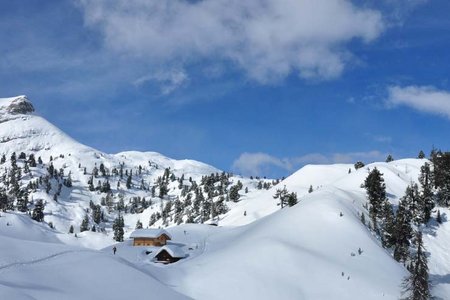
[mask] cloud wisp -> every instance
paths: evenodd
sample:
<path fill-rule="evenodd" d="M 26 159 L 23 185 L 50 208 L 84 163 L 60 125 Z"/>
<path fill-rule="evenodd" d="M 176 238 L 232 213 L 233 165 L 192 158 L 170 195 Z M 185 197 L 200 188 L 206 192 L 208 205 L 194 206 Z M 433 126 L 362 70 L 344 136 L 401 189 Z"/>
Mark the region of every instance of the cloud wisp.
<path fill-rule="evenodd" d="M 184 66 L 201 61 L 219 62 L 223 61 L 230 62 L 233 67 L 243 70 L 248 77 L 262 83 L 277 81 L 293 73 L 297 73 L 301 78 L 314 79 L 330 79 L 338 77 L 344 70 L 352 55 L 345 45 L 351 41 L 360 40 L 367 43 L 377 38 L 385 27 L 381 13 L 377 10 L 357 7 L 347 0 L 206 0 L 197 1 L 181 0 L 76 0 L 85 17 L 85 25 L 100 31 L 109 50 L 144 60 L 149 64 L 166 65 L 176 64 Z"/>
<path fill-rule="evenodd" d="M 387 102 L 388 106 L 393 107 L 401 105 L 410 107 L 421 112 L 434 114 L 444 116 L 450 119 L 450 91 L 440 90 L 432 86 L 408 86 L 404 87 L 398 86 L 390 86 L 388 89 L 388 95 Z"/>
<path fill-rule="evenodd" d="M 189 80 L 187 73 L 183 70 L 177 69 L 159 70 L 155 72 L 141 77 L 134 81 L 134 86 L 141 86 L 147 83 L 154 83 L 152 82 L 158 83 L 162 95 L 166 95 L 170 94 L 177 89 L 185 85 Z"/>
<path fill-rule="evenodd" d="M 383 161 L 386 157 L 387 154 L 376 150 L 365 152 L 333 153 L 328 155 L 318 153 L 312 153 L 297 157 L 285 158 L 279 158 L 262 152 L 254 153 L 243 153 L 233 162 L 232 169 L 237 172 L 244 175 L 262 176 L 267 175 L 268 172 L 274 168 L 289 172 L 292 172 L 304 165 L 309 164 L 322 164 L 345 163 L 354 163 L 357 161 L 362 161 L 366 163 L 370 163 L 376 161 Z"/>

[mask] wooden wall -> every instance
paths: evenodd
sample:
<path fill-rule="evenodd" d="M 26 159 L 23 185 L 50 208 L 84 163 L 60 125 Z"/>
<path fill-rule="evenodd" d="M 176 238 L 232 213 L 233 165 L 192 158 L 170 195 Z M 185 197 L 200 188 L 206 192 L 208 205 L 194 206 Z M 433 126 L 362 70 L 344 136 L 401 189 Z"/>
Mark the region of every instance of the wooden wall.
<path fill-rule="evenodd" d="M 164 234 L 157 238 L 134 238 L 133 242 L 133 246 L 161 246 L 166 245 L 167 240 L 171 240 L 170 239 L 167 235 Z"/>

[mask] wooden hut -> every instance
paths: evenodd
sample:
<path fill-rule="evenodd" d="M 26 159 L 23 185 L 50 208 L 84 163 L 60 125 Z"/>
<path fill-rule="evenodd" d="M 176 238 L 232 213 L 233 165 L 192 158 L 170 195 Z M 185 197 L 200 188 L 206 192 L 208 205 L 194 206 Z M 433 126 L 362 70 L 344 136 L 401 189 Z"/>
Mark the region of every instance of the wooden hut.
<path fill-rule="evenodd" d="M 133 246 L 163 246 L 167 244 L 167 240 L 171 240 L 171 237 L 168 232 L 163 229 L 136 229 L 130 236 L 133 240 Z"/>
<path fill-rule="evenodd" d="M 187 256 L 184 252 L 179 246 L 174 245 L 170 244 L 172 245 L 166 245 L 160 248 L 158 251 L 155 256 L 155 261 L 158 262 L 166 264 L 173 263 L 179 261 L 179 260 L 184 258 Z"/>

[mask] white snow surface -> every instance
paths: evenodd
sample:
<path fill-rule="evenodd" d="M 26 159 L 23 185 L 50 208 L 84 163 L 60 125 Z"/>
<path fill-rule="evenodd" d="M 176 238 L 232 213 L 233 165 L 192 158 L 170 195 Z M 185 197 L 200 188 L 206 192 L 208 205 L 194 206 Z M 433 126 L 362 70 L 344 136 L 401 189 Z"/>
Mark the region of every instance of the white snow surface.
<path fill-rule="evenodd" d="M 183 225 L 166 229 L 173 235 L 173 242 L 178 242 L 190 256 L 172 265 L 152 267 L 150 253 L 147 259 L 143 249 L 131 249 L 125 245 L 118 251 L 133 263 L 148 265 L 149 270 L 163 282 L 190 297 L 197 299 L 398 299 L 401 295 L 401 283 L 407 274 L 405 268 L 394 260 L 389 252 L 381 248 L 378 240 L 361 222 L 359 216 L 361 212 L 367 213 L 363 207 L 366 202 L 365 190 L 361 186 L 369 171 L 376 167 L 384 174 L 390 199 L 395 205 L 403 194 L 408 184 L 417 178 L 420 167 L 426 160 L 408 159 L 385 163 L 375 163 L 348 173 L 349 165 L 309 166 L 287 178 L 281 185 L 285 184 L 289 191 L 296 191 L 299 195 L 300 203 L 293 207 L 280 210 L 272 196 L 275 189 L 260 193 L 259 198 L 242 200 L 231 210 L 235 212 L 233 221 L 247 225 L 239 227 L 198 225 Z M 446 275 L 435 275 L 435 263 L 430 259 L 431 277 L 436 285 L 437 296 L 449 293 Z M 447 258 L 447 252 L 428 243 L 428 251 L 432 254 L 438 252 L 438 262 Z M 312 194 L 307 192 L 308 186 L 320 182 L 329 183 L 319 186 Z M 440 264 L 439 274 L 448 274 L 450 267 Z M 239 213 L 239 209 L 247 209 L 247 217 Z M 130 255 L 129 251 L 140 251 L 140 255 L 136 254 Z M 449 232 L 444 227 L 440 227 L 444 234 Z M 221 224 L 231 217 L 226 215 Z M 439 247 L 448 247 L 447 241 Z M 431 237 L 426 233 L 426 241 Z M 242 221 L 248 218 L 252 221 Z"/>
<path fill-rule="evenodd" d="M 140 268 L 117 256 L 111 254 L 85 248 L 69 246 L 57 241 L 54 232 L 31 222 L 28 216 L 11 213 L 2 213 L 0 219 L 0 293 L 0 299 L 12 299 L 16 300 L 27 299 L 74 299 L 127 299 L 132 295 L 134 299 L 148 299 L 150 294 L 153 298 L 167 299 L 183 299 L 187 298 L 161 283 L 146 270 Z"/>
<path fill-rule="evenodd" d="M 153 180 L 162 174 L 164 168 L 169 167 L 177 174 L 185 174 L 197 179 L 204 175 L 217 172 L 216 168 L 191 160 L 174 160 L 154 152 L 124 152 L 117 154 L 107 154 L 80 144 L 36 114 L 8 114 L 8 107 L 17 97 L 0 99 L 0 153 L 31 152 L 47 161 L 52 154 L 55 168 L 64 168 L 72 173 L 75 188 L 62 197 L 65 201 L 57 204 L 44 193 L 32 196 L 47 200 L 45 221 L 54 223 L 56 230 L 51 229 L 45 224 L 34 222 L 25 214 L 0 212 L 0 299 L 146 299 L 151 298 L 174 299 L 321 299 L 398 299 L 401 295 L 401 283 L 407 272 L 380 244 L 376 237 L 360 221 L 360 212 L 367 213 L 363 206 L 366 202 L 365 190 L 361 186 L 369 171 L 376 167 L 383 173 L 390 202 L 396 205 L 410 182 L 417 181 L 420 168 L 427 160 L 413 159 L 398 160 L 388 163 L 374 163 L 356 171 L 352 165 L 341 164 L 335 165 L 306 166 L 268 190 L 252 189 L 236 203 L 230 203 L 230 211 L 219 219 L 219 226 L 188 224 L 166 228 L 173 239 L 168 243 L 179 247 L 188 256 L 173 264 L 165 265 L 154 263 L 153 258 L 159 247 L 133 247 L 129 239 L 122 243 L 114 244 L 109 234 L 87 231 L 73 235 L 66 234 L 70 224 L 80 224 L 90 199 L 99 204 L 100 197 L 86 192 L 79 184 L 86 185 L 86 179 L 78 165 L 80 161 L 90 170 L 100 161 L 108 168 L 116 167 L 123 163 L 130 167 L 146 166 L 146 180 Z M 441 299 L 450 299 L 450 226 L 448 221 L 449 209 L 440 209 L 444 220 L 443 225 L 433 224 L 423 229 L 425 245 L 429 254 L 430 277 L 434 285 L 432 294 Z M 273 196 L 276 190 L 285 186 L 291 192 L 297 192 L 299 204 L 281 210 Z M 144 213 L 125 216 L 127 238 L 137 220 L 148 220 L 153 208 L 148 208 Z M 251 186 L 256 183 L 242 177 L 243 186 Z M 118 250 L 115 256 L 110 249 L 115 245 Z M 314 191 L 308 194 L 310 185 Z"/>

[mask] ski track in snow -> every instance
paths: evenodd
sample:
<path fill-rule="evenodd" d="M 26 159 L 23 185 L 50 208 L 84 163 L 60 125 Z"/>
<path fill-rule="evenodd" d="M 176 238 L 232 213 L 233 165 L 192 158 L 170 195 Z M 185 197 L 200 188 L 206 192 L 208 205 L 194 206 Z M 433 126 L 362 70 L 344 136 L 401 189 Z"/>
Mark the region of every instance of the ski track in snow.
<path fill-rule="evenodd" d="M 32 265 L 47 261 L 61 256 L 73 253 L 89 252 L 94 253 L 97 251 L 89 250 L 67 250 L 44 257 L 35 259 L 28 261 L 24 261 L 16 262 L 0 266 L 0 273 L 4 271 L 5 270 L 16 267 L 19 267 Z"/>

